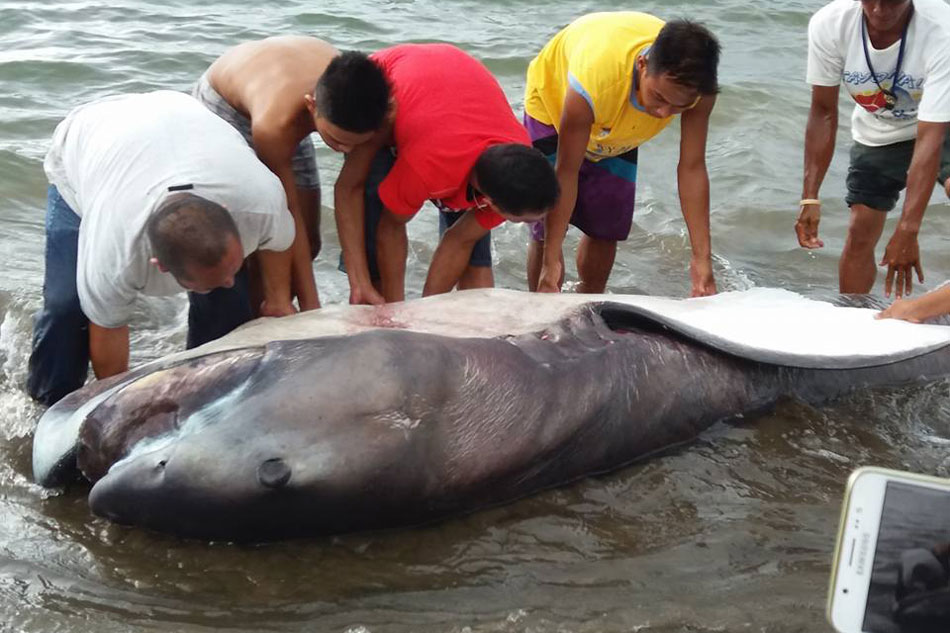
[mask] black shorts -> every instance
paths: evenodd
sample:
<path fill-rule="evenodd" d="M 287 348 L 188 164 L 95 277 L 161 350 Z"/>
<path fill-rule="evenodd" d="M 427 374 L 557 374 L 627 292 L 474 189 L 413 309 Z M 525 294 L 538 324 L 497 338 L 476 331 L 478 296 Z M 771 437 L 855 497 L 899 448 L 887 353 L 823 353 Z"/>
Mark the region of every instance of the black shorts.
<path fill-rule="evenodd" d="M 906 187 L 907 174 L 913 154 L 915 143 L 914 139 L 906 141 L 878 147 L 864 145 L 855 141 L 850 151 L 850 163 L 846 182 L 847 186 L 846 201 L 848 205 L 861 204 L 883 212 L 888 212 L 894 208 L 898 200 L 900 192 Z M 948 133 L 942 148 L 938 179 L 941 185 L 950 177 L 950 133 Z"/>

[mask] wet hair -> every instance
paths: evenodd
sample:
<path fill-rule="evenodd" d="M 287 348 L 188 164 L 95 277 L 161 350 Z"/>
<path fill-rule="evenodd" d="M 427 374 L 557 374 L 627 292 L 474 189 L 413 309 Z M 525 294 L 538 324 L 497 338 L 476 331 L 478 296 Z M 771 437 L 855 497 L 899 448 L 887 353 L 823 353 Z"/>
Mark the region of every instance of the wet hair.
<path fill-rule="evenodd" d="M 166 200 L 151 216 L 146 225 L 146 233 L 154 256 L 176 279 L 189 277 L 188 268 L 211 268 L 220 263 L 227 253 L 231 239 L 240 239 L 237 227 L 232 217 L 222 206 L 194 194 L 180 194 Z"/>
<path fill-rule="evenodd" d="M 505 213 L 516 216 L 547 211 L 555 205 L 559 196 L 559 187 L 553 167 L 550 162 L 538 149 L 522 144 L 511 143 L 493 145 L 482 152 L 475 164 L 474 169 L 479 189 L 486 195 Z"/>
<path fill-rule="evenodd" d="M 721 48 L 715 36 L 703 25 L 684 19 L 667 22 L 660 32 L 649 50 L 647 70 L 650 75 L 668 74 L 676 83 L 696 90 L 703 95 L 713 95 L 719 92 L 717 72 Z"/>
<path fill-rule="evenodd" d="M 381 127 L 389 109 L 391 90 L 382 68 L 365 54 L 355 51 L 346 51 L 334 58 L 316 84 L 314 94 L 317 112 L 333 124 L 348 132 L 361 133 L 373 131 Z"/>

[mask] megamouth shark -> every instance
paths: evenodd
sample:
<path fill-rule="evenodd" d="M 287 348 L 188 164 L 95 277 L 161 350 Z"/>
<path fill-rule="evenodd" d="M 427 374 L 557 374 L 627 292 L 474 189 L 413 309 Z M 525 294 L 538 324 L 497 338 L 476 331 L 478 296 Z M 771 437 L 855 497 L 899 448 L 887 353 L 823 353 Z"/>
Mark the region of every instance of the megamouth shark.
<path fill-rule="evenodd" d="M 89 384 L 51 407 L 38 423 L 33 449 L 34 477 L 43 486 L 60 486 L 81 476 L 93 483 L 88 499 L 93 513 L 115 521 L 202 540 L 258 541 L 417 525 L 496 504 L 619 467 L 664 448 L 691 440 L 715 422 L 768 409 L 784 396 L 815 404 L 860 389 L 935 380 L 950 372 L 950 327 L 874 319 L 875 310 L 831 305 L 782 290 L 754 289 L 695 300 L 621 295 L 532 294 L 502 290 L 469 291 L 384 306 L 334 306 L 292 317 L 259 320 L 205 346 L 143 365 L 123 375 Z"/>

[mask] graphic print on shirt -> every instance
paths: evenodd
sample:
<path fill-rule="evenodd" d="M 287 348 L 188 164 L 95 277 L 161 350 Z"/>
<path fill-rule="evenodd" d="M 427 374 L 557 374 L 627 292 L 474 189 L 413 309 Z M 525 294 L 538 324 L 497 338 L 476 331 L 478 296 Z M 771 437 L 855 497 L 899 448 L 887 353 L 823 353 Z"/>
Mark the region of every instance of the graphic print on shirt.
<path fill-rule="evenodd" d="M 902 71 L 898 80 L 892 84 L 894 75 L 893 70 L 887 73 L 878 73 L 877 78 L 880 85 L 892 91 L 896 99 L 895 107 L 889 114 L 892 118 L 901 120 L 917 118 L 918 105 L 923 95 L 924 78 L 917 78 Z M 869 113 L 884 116 L 888 115 L 884 93 L 874 81 L 870 71 L 854 71 L 846 69 L 842 73 L 842 79 L 849 93 L 857 104 Z"/>

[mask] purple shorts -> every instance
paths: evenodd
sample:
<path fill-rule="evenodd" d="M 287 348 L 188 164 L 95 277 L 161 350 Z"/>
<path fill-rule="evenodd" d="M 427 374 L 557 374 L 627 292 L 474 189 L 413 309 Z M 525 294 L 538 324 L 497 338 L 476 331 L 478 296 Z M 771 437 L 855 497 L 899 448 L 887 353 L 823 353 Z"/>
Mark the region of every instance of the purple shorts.
<path fill-rule="evenodd" d="M 579 171 L 577 197 L 570 223 L 592 238 L 613 241 L 625 241 L 631 229 L 635 202 L 638 149 L 634 148 L 624 154 L 594 162 L 585 158 Z M 556 157 L 558 138 L 556 129 L 552 126 L 539 122 L 525 113 L 524 124 L 532 140 L 534 146 L 554 162 Z M 532 238 L 536 241 L 544 241 L 544 224 L 542 220 L 531 224 Z"/>

